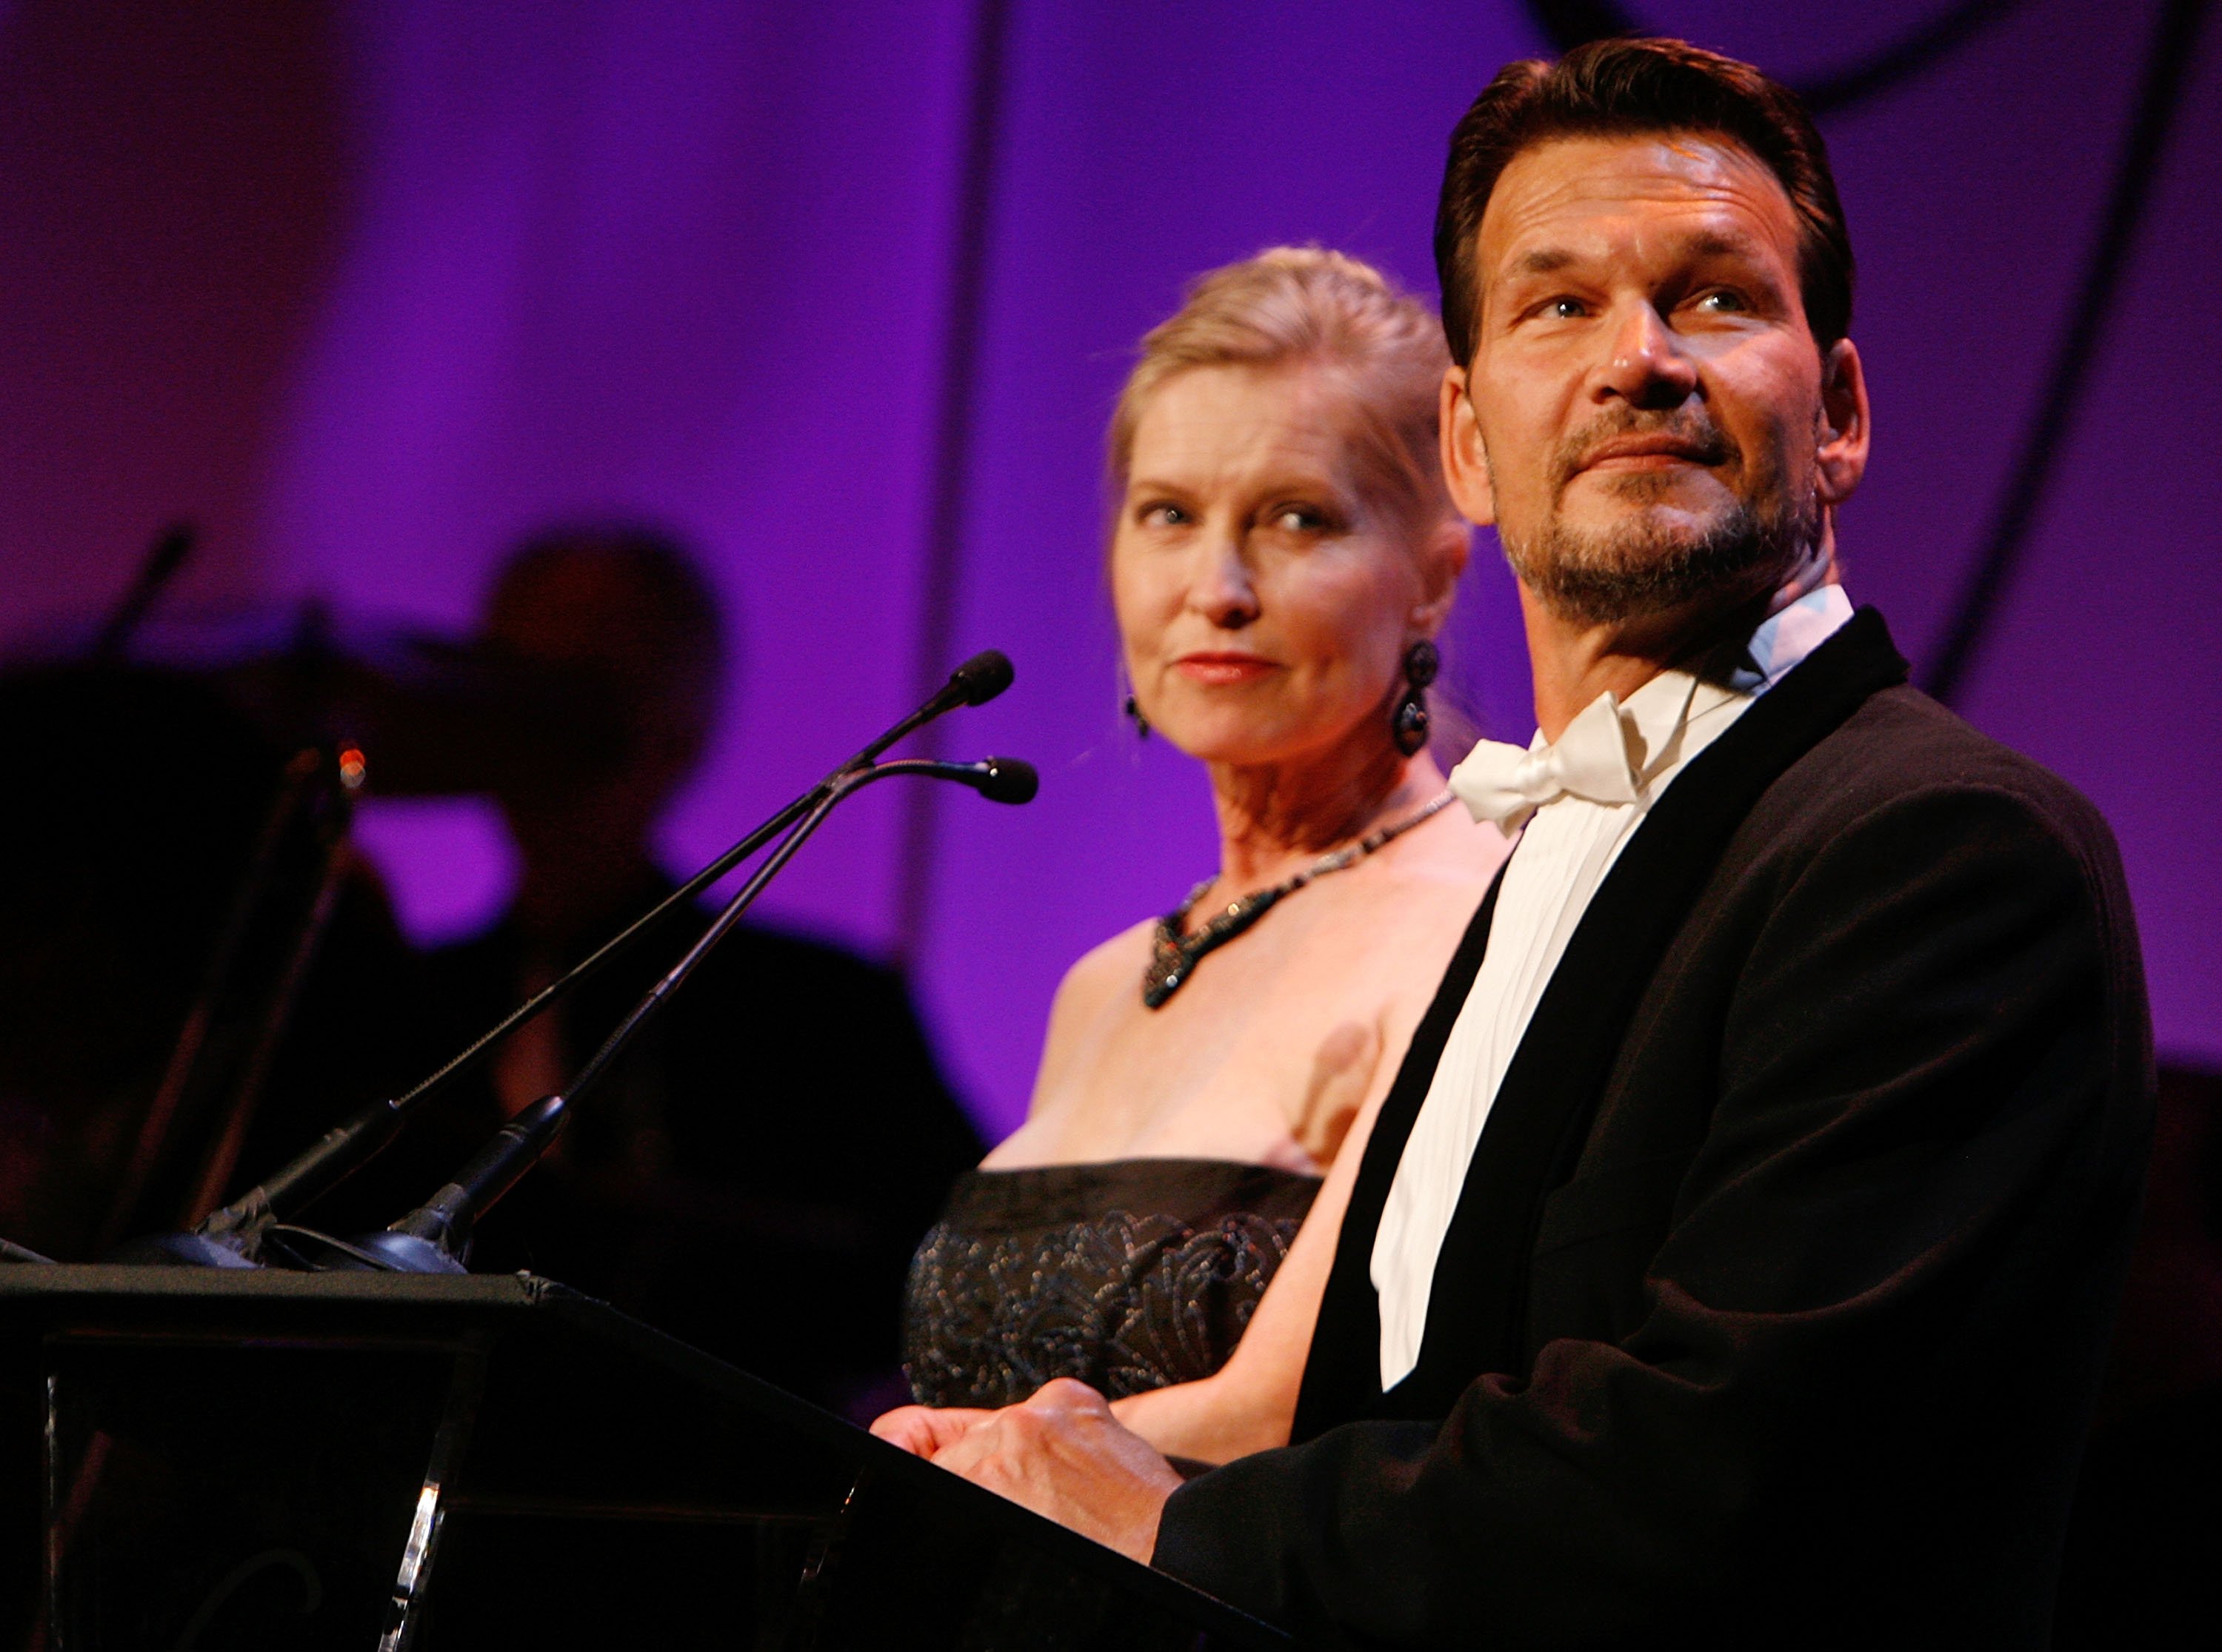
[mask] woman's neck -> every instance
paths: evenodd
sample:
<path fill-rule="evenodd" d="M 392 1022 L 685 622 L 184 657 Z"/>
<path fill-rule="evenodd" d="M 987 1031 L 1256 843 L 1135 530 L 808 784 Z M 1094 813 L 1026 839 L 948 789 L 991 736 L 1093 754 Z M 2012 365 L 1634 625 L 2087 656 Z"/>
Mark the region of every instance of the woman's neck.
<path fill-rule="evenodd" d="M 1385 740 L 1361 749 L 1339 748 L 1314 759 L 1284 764 L 1248 766 L 1212 764 L 1209 769 L 1222 844 L 1219 894 L 1230 896 L 1276 884 L 1318 857 L 1386 821 L 1400 818 L 1422 805 L 1443 788 L 1442 774 L 1425 751 L 1408 759 Z"/>

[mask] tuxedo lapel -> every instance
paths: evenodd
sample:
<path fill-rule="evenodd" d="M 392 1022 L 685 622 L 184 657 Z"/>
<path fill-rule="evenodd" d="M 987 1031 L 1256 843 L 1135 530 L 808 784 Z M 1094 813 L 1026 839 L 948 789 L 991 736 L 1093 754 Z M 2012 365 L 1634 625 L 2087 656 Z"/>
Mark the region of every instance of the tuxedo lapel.
<path fill-rule="evenodd" d="M 1503 875 L 1501 866 L 1466 932 L 1410 1043 L 1366 1143 L 1315 1325 L 1293 1424 L 1292 1441 L 1300 1442 L 1349 1417 L 1378 1394 L 1378 1304 L 1370 1277 L 1370 1254 L 1397 1167 L 1451 1030 L 1481 967 Z"/>
<path fill-rule="evenodd" d="M 1568 1176 L 1638 1002 L 1734 833 L 1768 785 L 1878 690 L 1904 679 L 1907 671 L 1877 612 L 1865 608 L 1754 704 L 1679 775 L 1633 835 L 1585 911 L 1541 997 L 1496 1094 L 1438 1257 L 1418 1365 L 1387 1397 L 1378 1395 L 1378 1306 L 1368 1274 L 1374 1236 L 1396 1167 L 1449 1031 L 1478 968 L 1493 892 L 1468 940 L 1428 1018 L 1442 1025 L 1424 1054 L 1417 1036 L 1390 1098 L 1402 1104 L 1393 1129 L 1387 1104 L 1363 1163 L 1316 1335 L 1365 1342 L 1324 1356 L 1316 1341 L 1302 1399 L 1315 1399 L 1314 1369 L 1321 1371 L 1315 1409 L 1299 1403 L 1298 1421 L 1317 1430 L 1373 1407 L 1400 1416 L 1439 1417 L 1478 1373 L 1519 1370 L 1525 1281 L 1542 1198 Z M 1358 1390 L 1348 1379 L 1361 1354 L 1370 1386 Z"/>

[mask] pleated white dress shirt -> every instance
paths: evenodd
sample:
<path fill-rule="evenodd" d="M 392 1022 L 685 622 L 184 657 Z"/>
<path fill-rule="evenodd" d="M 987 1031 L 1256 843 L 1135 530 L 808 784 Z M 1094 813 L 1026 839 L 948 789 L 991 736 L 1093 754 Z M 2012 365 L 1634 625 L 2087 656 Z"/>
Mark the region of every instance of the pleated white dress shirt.
<path fill-rule="evenodd" d="M 1396 1172 L 1371 1256 L 1370 1274 L 1380 1300 L 1380 1380 L 1384 1391 L 1409 1374 L 1419 1358 L 1436 1260 L 1495 1095 L 1567 942 L 1619 853 L 1680 771 L 1778 680 L 1851 617 L 1852 606 L 1839 585 L 1811 591 L 1760 624 L 1747 647 L 1747 661 L 1724 687 L 1677 671 L 1662 673 L 1620 703 L 1609 692 L 1582 710 L 1554 748 L 1538 732 L 1527 750 L 1486 741 L 1452 773 L 1450 784 L 1477 817 L 1521 832 L 1504 871 L 1481 967 L 1447 1042 Z"/>

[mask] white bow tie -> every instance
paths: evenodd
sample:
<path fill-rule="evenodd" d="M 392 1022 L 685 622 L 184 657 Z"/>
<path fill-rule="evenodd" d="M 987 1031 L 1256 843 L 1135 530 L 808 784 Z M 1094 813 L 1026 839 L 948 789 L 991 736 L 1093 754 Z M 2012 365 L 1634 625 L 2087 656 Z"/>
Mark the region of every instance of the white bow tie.
<path fill-rule="evenodd" d="M 1453 771 L 1447 783 L 1477 820 L 1491 822 L 1508 835 L 1519 829 L 1539 807 L 1566 794 L 1607 804 L 1633 804 L 1641 798 L 1641 779 L 1629 754 L 1629 739 L 1616 696 L 1607 691 L 1591 703 L 1566 728 L 1555 743 L 1528 749 L 1506 742 L 1482 740 Z"/>

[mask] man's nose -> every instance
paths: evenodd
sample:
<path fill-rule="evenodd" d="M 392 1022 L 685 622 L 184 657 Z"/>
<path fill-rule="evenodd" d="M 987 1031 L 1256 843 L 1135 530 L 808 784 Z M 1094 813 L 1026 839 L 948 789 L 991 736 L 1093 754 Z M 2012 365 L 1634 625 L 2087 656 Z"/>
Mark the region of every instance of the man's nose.
<path fill-rule="evenodd" d="M 1198 563 L 1189 586 L 1189 606 L 1221 629 L 1238 629 L 1257 618 L 1259 610 L 1257 595 L 1239 529 L 1231 528 L 1206 535 L 1197 548 Z"/>
<path fill-rule="evenodd" d="M 1666 410 L 1679 406 L 1697 389 L 1696 366 L 1654 306 L 1647 301 L 1625 303 L 1604 336 L 1609 354 L 1593 375 L 1593 396 L 1601 402 L 1616 399 L 1645 410 Z"/>

